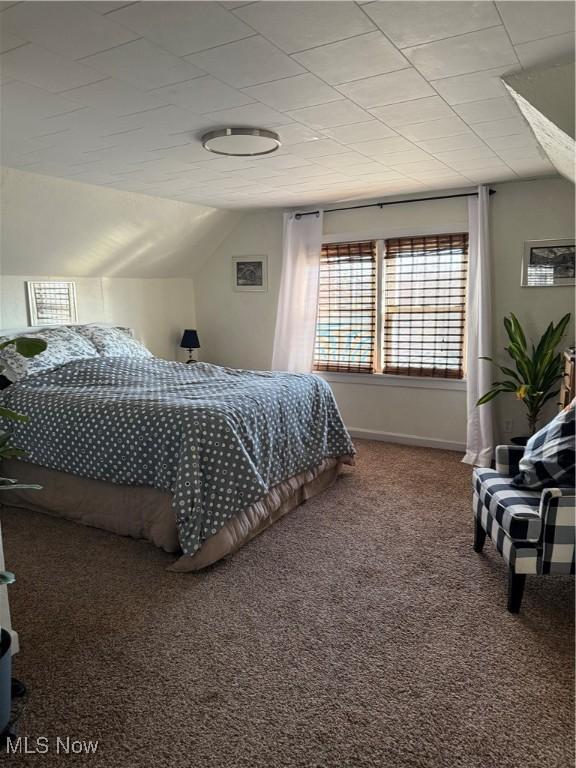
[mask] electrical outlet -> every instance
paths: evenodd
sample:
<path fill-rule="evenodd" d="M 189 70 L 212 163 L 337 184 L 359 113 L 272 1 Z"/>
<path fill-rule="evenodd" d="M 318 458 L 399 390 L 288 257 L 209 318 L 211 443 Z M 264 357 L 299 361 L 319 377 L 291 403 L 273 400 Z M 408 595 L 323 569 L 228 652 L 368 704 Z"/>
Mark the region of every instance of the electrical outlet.
<path fill-rule="evenodd" d="M 510 436 L 513 430 L 513 421 L 509 419 L 504 421 L 504 433 Z"/>

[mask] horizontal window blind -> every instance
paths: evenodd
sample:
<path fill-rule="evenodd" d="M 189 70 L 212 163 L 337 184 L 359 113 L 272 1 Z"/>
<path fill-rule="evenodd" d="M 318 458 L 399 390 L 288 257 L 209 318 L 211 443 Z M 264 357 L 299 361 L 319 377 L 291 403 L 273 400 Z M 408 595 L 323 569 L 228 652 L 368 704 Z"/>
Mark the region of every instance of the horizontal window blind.
<path fill-rule="evenodd" d="M 319 296 L 314 363 L 315 369 L 321 371 L 372 373 L 374 369 L 374 354 L 376 319 L 376 241 L 325 244 L 322 248 L 320 262 Z"/>
<path fill-rule="evenodd" d="M 388 239 L 385 243 L 384 276 L 382 370 L 387 374 L 457 378 L 463 378 L 463 359 L 468 248 L 468 233 Z"/>

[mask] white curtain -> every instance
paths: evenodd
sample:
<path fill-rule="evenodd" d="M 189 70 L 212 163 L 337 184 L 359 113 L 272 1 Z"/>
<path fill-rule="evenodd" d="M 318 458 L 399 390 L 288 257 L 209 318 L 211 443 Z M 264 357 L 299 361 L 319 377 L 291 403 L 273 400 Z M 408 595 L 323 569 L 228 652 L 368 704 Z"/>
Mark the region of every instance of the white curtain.
<path fill-rule="evenodd" d="M 285 213 L 284 218 L 282 273 L 275 333 L 272 366 L 273 370 L 309 373 L 312 369 L 315 337 L 318 296 L 320 253 L 322 242 L 322 226 L 323 216 L 321 212 L 299 217 L 294 213 Z"/>
<path fill-rule="evenodd" d="M 477 408 L 476 401 L 490 389 L 493 376 L 491 362 L 478 359 L 483 356 L 491 356 L 492 318 L 491 285 L 491 270 L 489 240 L 489 189 L 481 185 L 478 189 L 478 196 L 471 196 L 468 200 L 469 235 L 469 252 L 467 314 L 467 446 L 463 462 L 483 467 L 490 466 L 494 448 L 493 423 L 493 411 L 491 402 Z"/>

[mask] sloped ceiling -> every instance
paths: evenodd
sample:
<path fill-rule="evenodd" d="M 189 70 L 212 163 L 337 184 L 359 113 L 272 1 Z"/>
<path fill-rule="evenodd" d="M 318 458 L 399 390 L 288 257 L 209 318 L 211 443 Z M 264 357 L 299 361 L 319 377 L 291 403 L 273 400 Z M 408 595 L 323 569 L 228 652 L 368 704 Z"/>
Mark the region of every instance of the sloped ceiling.
<path fill-rule="evenodd" d="M 2 92 L 2 164 L 22 170 L 221 208 L 234 207 L 291 206 L 494 182 L 555 173 L 552 165 L 539 154 L 528 127 L 499 77 L 547 61 L 574 46 L 574 4 L 564 0 L 381 2 L 125 2 L 5 2 L 0 5 Z M 283 144 L 281 152 L 262 158 L 220 158 L 203 150 L 198 137 L 209 128 L 250 125 L 279 131 Z"/>
<path fill-rule="evenodd" d="M 87 277 L 175 277 L 191 275 L 214 252 L 244 215 L 237 211 L 226 211 L 94 186 L 10 169 L 3 169 L 0 193 L 0 231 L 1 275 L 40 275 Z"/>
<path fill-rule="evenodd" d="M 568 61 L 544 68 L 530 69 L 519 74 L 503 77 L 504 84 L 515 101 L 547 156 L 561 174 L 573 182 L 575 181 L 575 85 L 574 61 Z"/>

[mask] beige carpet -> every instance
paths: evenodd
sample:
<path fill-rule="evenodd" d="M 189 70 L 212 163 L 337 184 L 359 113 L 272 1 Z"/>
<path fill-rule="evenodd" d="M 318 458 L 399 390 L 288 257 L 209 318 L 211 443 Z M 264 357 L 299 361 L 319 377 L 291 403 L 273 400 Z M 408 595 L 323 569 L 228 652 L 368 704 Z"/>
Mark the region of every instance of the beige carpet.
<path fill-rule="evenodd" d="M 199 575 L 174 575 L 163 570 L 172 558 L 148 545 L 36 514 L 3 510 L 3 529 L 7 562 L 19 579 L 10 591 L 14 624 L 20 632 L 22 650 L 16 661 L 16 674 L 28 684 L 31 693 L 19 732 L 32 737 L 47 735 L 100 740 L 96 757 L 37 756 L 37 765 L 140 766 L 218 768 L 531 768 L 572 767 L 573 681 L 573 581 L 568 578 L 528 578 L 522 614 L 514 617 L 505 611 L 505 566 L 489 542 L 482 557 L 473 552 L 468 468 L 453 453 L 359 441 L 359 463 L 332 489 L 298 509 L 223 564 Z"/>

